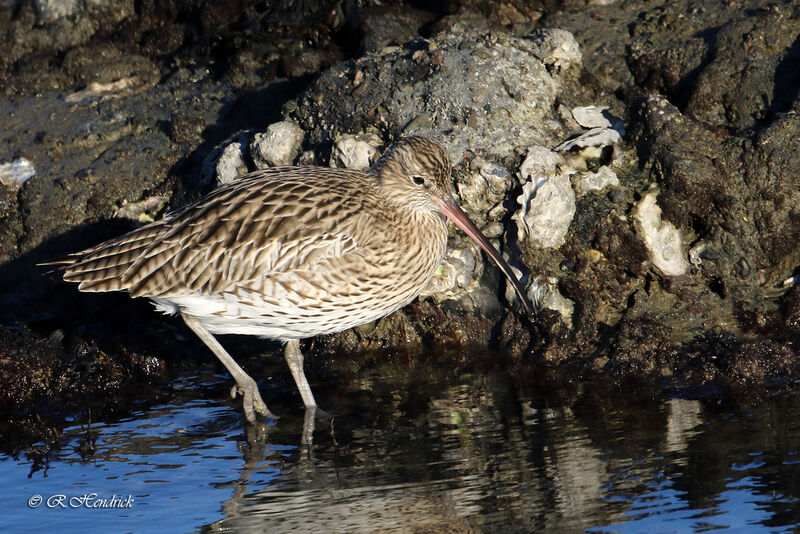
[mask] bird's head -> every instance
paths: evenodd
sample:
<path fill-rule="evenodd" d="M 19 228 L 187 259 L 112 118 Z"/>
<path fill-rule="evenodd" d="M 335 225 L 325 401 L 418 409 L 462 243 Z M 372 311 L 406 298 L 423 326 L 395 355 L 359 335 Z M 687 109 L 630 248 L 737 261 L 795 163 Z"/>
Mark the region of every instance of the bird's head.
<path fill-rule="evenodd" d="M 416 211 L 438 211 L 437 199 L 452 195 L 452 186 L 450 176 L 450 160 L 444 148 L 433 140 L 424 137 L 414 136 L 402 138 L 388 149 L 371 170 L 378 179 L 381 189 L 389 201 Z"/>
<path fill-rule="evenodd" d="M 424 137 L 414 136 L 402 138 L 388 149 L 370 171 L 377 177 L 381 189 L 389 201 L 415 211 L 436 211 L 450 219 L 480 246 L 497 264 L 512 284 L 528 312 L 533 314 L 533 308 L 527 298 L 521 285 L 506 261 L 459 206 L 454 197 L 450 173 L 450 160 L 444 148 L 436 142 Z"/>

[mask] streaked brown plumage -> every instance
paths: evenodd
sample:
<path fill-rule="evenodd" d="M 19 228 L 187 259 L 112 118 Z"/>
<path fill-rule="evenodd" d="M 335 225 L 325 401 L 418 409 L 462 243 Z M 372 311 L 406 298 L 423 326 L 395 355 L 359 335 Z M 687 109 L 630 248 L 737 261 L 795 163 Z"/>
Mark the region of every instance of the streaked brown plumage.
<path fill-rule="evenodd" d="M 231 392 L 243 394 L 246 418 L 253 421 L 256 413 L 269 414 L 252 379 L 245 374 L 210 334 L 230 333 L 255 335 L 287 341 L 286 357 L 308 409 L 316 405 L 302 370 L 298 339 L 340 331 L 378 319 L 411 302 L 426 285 L 445 256 L 447 233 L 441 213 L 451 218 L 488 252 L 505 272 L 530 310 L 521 288 L 505 262 L 456 205 L 451 195 L 450 166 L 446 152 L 436 142 L 420 137 L 401 138 L 368 172 L 312 167 L 279 167 L 257 171 L 219 188 L 193 204 L 167 215 L 164 219 L 64 259 L 64 280 L 77 283 L 82 291 L 129 291 L 133 297 L 148 297 L 165 313 L 179 313 L 228 368 L 238 383 Z"/>

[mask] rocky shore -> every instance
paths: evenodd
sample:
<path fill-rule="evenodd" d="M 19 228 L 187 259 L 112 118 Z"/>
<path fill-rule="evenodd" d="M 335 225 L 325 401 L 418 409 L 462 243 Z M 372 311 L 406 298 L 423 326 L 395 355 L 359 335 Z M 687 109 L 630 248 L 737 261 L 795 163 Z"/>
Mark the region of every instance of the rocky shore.
<path fill-rule="evenodd" d="M 165 2 L 33 0 L 0 7 L 0 418 L 39 437 L 54 420 L 103 400 L 104 410 L 124 410 L 125 401 L 195 365 L 203 349 L 180 324 L 123 295 L 82 294 L 35 264 L 88 246 L 153 220 L 252 169 L 294 163 L 367 168 L 398 135 L 421 134 L 439 140 L 450 152 L 456 188 L 464 208 L 519 271 L 540 311 L 534 319 L 520 314 L 502 278 L 471 242 L 452 230 L 447 260 L 419 302 L 377 323 L 313 341 L 312 349 L 321 362 L 333 354 L 426 345 L 492 346 L 513 354 L 520 365 L 542 365 L 564 376 L 636 380 L 687 396 L 728 389 L 790 387 L 800 376 L 796 340 L 800 334 L 800 157 L 800 7 L 790 2 L 520 1 L 452 0 L 424 8 L 417 3 L 196 1 Z"/>

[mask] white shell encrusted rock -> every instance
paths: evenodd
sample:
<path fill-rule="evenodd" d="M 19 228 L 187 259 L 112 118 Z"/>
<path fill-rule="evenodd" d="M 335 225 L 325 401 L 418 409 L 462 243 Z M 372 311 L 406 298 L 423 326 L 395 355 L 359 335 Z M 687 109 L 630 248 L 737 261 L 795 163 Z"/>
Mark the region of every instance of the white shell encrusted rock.
<path fill-rule="evenodd" d="M 605 113 L 608 108 L 607 106 L 582 106 L 580 107 L 576 107 L 571 110 L 571 113 L 576 122 L 583 128 L 611 128 L 612 124 L 609 119 L 605 116 Z"/>
<path fill-rule="evenodd" d="M 588 193 L 599 193 L 608 188 L 618 186 L 620 183 L 619 179 L 614 171 L 606 165 L 603 165 L 593 171 L 588 171 L 579 173 L 574 177 L 576 191 L 580 195 Z"/>
<path fill-rule="evenodd" d="M 528 297 L 538 309 L 548 309 L 556 311 L 561 315 L 562 319 L 568 328 L 572 328 L 572 318 L 575 305 L 573 301 L 564 297 L 558 290 L 558 279 L 554 277 L 537 276 L 531 283 L 527 290 Z"/>
<path fill-rule="evenodd" d="M 237 179 L 248 172 L 247 166 L 244 160 L 244 152 L 246 149 L 245 141 L 239 140 L 226 145 L 220 154 L 215 166 L 216 175 L 218 184 L 223 184 L 231 182 Z"/>
<path fill-rule="evenodd" d="M 661 210 L 656 201 L 658 193 L 657 189 L 651 189 L 637 205 L 634 215 L 634 220 L 648 250 L 650 258 L 654 266 L 667 276 L 678 276 L 687 273 L 690 267 L 686 257 L 685 246 L 681 235 L 677 228 L 670 222 L 661 219 Z"/>
<path fill-rule="evenodd" d="M 576 197 L 570 182 L 570 176 L 565 170 L 564 162 L 560 155 L 545 147 L 536 146 L 529 148 L 528 154 L 519 171 L 524 181 L 521 194 L 517 199 L 520 209 L 511 217 L 516 221 L 519 241 L 536 247 L 545 248 L 557 247 L 563 244 L 576 210 Z"/>
<path fill-rule="evenodd" d="M 476 216 L 479 225 L 488 237 L 498 237 L 503 231 L 501 220 L 507 213 L 507 208 L 503 206 L 503 202 L 515 183 L 514 176 L 504 167 L 492 162 L 487 162 L 479 157 L 470 165 L 470 169 L 477 169 L 460 178 L 457 187 L 462 206 L 469 212 Z M 485 226 L 481 224 L 485 217 Z"/>
<path fill-rule="evenodd" d="M 0 184 L 13 189 L 19 189 L 25 182 L 36 174 L 36 170 L 34 164 L 25 158 L 19 158 L 11 162 L 0 164 Z"/>
<path fill-rule="evenodd" d="M 256 134 L 250 145 L 250 153 L 256 168 L 264 168 L 270 166 L 280 166 L 291 165 L 299 155 L 305 135 L 305 133 L 294 121 L 284 120 L 268 126 L 266 132 Z"/>
<path fill-rule="evenodd" d="M 570 70 L 578 74 L 582 64 L 582 57 L 579 44 L 572 33 L 562 29 L 542 29 L 534 32 L 530 36 L 534 43 L 535 50 L 534 54 L 550 69 L 558 71 L 566 71 Z"/>
<path fill-rule="evenodd" d="M 451 241 L 443 261 L 433 277 L 422 291 L 420 297 L 431 297 L 436 303 L 463 296 L 464 292 L 474 288 L 478 283 L 483 273 L 484 266 L 482 256 L 471 242 L 466 242 L 457 237 Z"/>
<path fill-rule="evenodd" d="M 123 218 L 137 221 L 141 223 L 146 224 L 154 221 L 157 214 L 163 211 L 169 199 L 167 196 L 151 196 L 141 201 L 126 203 L 114 212 L 113 217 L 118 218 Z"/>
<path fill-rule="evenodd" d="M 37 16 L 37 22 L 42 23 L 49 23 L 68 18 L 80 13 L 83 9 L 84 2 L 80 0 L 34 0 L 32 3 Z"/>
<path fill-rule="evenodd" d="M 378 148 L 382 144 L 380 138 L 374 134 L 366 134 L 358 135 L 342 134 L 336 138 L 333 146 L 329 165 L 332 167 L 346 168 L 356 170 L 366 170 L 376 161 L 380 154 Z"/>
<path fill-rule="evenodd" d="M 584 133 L 557 146 L 555 150 L 561 153 L 569 164 L 577 170 L 582 171 L 589 170 L 607 162 L 612 162 L 617 155 L 617 147 L 621 140 L 619 132 L 612 128 L 592 128 Z"/>

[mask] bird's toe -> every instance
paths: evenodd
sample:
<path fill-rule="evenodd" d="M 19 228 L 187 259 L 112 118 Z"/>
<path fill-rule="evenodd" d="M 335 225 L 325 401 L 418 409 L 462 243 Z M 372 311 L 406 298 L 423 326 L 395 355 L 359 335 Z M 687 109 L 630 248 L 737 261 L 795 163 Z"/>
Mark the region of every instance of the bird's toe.
<path fill-rule="evenodd" d="M 251 403 L 249 405 L 246 395 L 243 403 L 244 413 L 246 419 L 250 424 L 255 423 L 256 419 L 255 412 Z"/>
<path fill-rule="evenodd" d="M 255 411 L 264 416 L 269 417 L 273 416 L 269 409 L 268 409 L 266 405 L 261 398 L 258 390 L 255 390 L 254 399 L 254 407 Z"/>
<path fill-rule="evenodd" d="M 275 417 L 267 407 L 261 397 L 255 381 L 243 384 L 239 383 L 234 385 L 231 391 L 232 398 L 236 398 L 237 395 L 242 395 L 242 402 L 245 417 L 251 423 L 255 422 L 258 414 L 267 417 Z"/>

